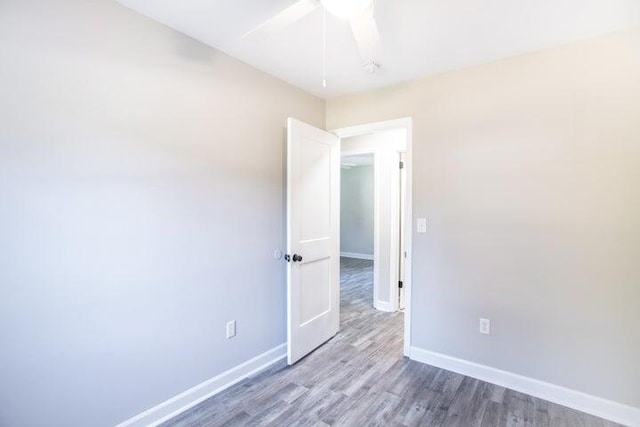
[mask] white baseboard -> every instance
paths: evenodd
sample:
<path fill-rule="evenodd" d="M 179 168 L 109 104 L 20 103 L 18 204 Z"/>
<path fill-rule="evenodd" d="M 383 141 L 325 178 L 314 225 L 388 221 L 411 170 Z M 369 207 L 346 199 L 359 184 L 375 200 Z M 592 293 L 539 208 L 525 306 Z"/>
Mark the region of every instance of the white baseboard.
<path fill-rule="evenodd" d="M 286 357 L 287 344 L 284 343 L 224 372 L 219 375 L 191 388 L 156 406 L 136 416 L 117 425 L 116 427 L 131 427 L 156 426 L 176 416 L 190 408 L 237 383 L 267 368 Z"/>
<path fill-rule="evenodd" d="M 376 301 L 374 305 L 374 307 L 378 310 L 386 312 L 392 312 L 391 304 L 389 302 L 377 301 Z"/>
<path fill-rule="evenodd" d="M 357 259 L 370 260 L 374 261 L 374 256 L 371 254 L 352 253 L 350 252 L 341 252 L 340 255 L 342 257 L 353 258 Z"/>
<path fill-rule="evenodd" d="M 640 409 L 594 396 L 581 392 L 498 369 L 415 347 L 410 347 L 410 359 L 478 379 L 533 396 L 596 416 L 618 423 L 634 427 L 640 427 Z"/>

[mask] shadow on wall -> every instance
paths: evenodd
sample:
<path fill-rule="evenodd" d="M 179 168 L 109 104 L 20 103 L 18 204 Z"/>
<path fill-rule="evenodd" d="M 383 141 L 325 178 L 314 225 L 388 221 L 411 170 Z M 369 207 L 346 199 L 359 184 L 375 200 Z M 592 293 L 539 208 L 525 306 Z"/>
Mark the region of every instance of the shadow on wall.
<path fill-rule="evenodd" d="M 172 33 L 170 36 L 172 43 L 175 48 L 175 53 L 182 58 L 194 62 L 201 62 L 205 63 L 211 61 L 218 53 L 218 51 L 203 43 L 196 41 L 191 38 L 178 33 Z"/>

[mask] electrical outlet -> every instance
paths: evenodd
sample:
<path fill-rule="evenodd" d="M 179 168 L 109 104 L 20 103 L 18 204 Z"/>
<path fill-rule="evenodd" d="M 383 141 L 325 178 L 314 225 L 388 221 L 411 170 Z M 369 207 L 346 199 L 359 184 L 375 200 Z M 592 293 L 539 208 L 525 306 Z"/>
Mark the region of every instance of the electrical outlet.
<path fill-rule="evenodd" d="M 482 334 L 490 334 L 490 320 L 485 318 L 480 318 L 479 325 L 479 332 Z"/>
<path fill-rule="evenodd" d="M 226 323 L 226 338 L 228 339 L 236 336 L 236 322 L 237 321 L 233 320 Z"/>

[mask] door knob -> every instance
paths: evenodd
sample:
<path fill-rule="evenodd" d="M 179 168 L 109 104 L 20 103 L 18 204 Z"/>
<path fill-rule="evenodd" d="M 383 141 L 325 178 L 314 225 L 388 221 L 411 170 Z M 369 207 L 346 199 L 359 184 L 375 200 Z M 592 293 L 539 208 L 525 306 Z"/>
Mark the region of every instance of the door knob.
<path fill-rule="evenodd" d="M 303 259 L 301 255 L 295 254 L 294 254 L 292 258 L 293 262 L 301 262 Z"/>

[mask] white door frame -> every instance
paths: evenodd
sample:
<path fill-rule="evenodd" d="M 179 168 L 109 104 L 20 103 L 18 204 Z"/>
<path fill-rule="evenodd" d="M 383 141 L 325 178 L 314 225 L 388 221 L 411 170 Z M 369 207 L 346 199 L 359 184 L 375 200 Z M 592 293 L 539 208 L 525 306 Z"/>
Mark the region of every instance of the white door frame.
<path fill-rule="evenodd" d="M 404 238 L 407 255 L 405 261 L 405 280 L 403 284 L 405 291 L 404 339 L 404 355 L 408 357 L 411 344 L 412 278 L 412 234 L 413 230 L 412 207 L 412 171 L 413 167 L 412 156 L 413 145 L 412 140 L 412 117 L 404 118 L 353 126 L 336 129 L 330 131 L 342 139 L 350 137 L 363 135 L 387 130 L 398 129 L 405 129 L 406 133 L 406 162 L 405 166 L 406 172 L 406 196 L 404 216 L 403 220 L 405 225 L 404 234 Z"/>

